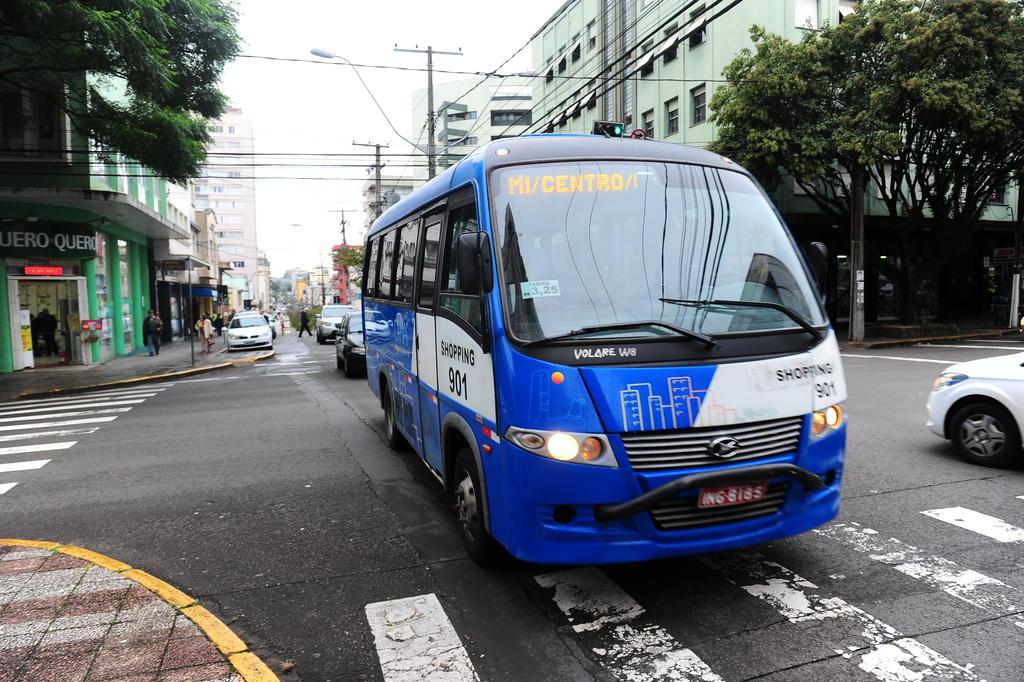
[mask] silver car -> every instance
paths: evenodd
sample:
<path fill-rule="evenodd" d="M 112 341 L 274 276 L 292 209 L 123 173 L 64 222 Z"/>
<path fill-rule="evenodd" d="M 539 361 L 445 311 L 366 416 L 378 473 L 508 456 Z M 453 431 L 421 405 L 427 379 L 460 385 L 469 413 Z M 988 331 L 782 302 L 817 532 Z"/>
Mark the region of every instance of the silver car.
<path fill-rule="evenodd" d="M 347 316 L 358 312 L 357 307 L 350 305 L 332 304 L 324 306 L 323 310 L 316 317 L 316 339 L 319 344 L 324 344 L 329 340 L 335 340 L 338 326 Z"/>
<path fill-rule="evenodd" d="M 238 315 L 232 319 L 226 331 L 226 339 L 228 351 L 257 348 L 273 348 L 273 332 L 263 315 L 254 315 Z"/>

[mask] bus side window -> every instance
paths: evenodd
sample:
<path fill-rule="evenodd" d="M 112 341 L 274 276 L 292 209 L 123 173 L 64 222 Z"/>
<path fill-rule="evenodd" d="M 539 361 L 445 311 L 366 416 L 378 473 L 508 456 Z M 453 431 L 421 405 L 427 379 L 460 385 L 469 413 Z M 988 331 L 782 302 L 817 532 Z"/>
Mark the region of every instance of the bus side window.
<path fill-rule="evenodd" d="M 390 299 L 393 295 L 393 290 L 392 286 L 394 278 L 395 268 L 395 243 L 398 230 L 390 230 L 383 238 L 383 247 L 380 268 L 379 280 L 380 282 L 380 297 L 384 299 Z"/>
<path fill-rule="evenodd" d="M 475 203 L 449 210 L 446 229 L 444 271 L 439 302 L 441 308 L 449 310 L 469 323 L 479 334 L 483 333 L 478 295 L 464 293 L 459 286 L 455 252 L 458 236 L 467 232 L 474 232 L 478 230 L 478 224 Z"/>
<path fill-rule="evenodd" d="M 380 250 L 380 238 L 374 238 L 369 245 L 369 258 L 366 266 L 367 270 L 364 278 L 366 289 L 364 294 L 368 297 L 376 297 L 379 295 L 378 288 L 378 266 Z"/>
<path fill-rule="evenodd" d="M 442 214 L 437 214 L 426 217 L 421 258 L 422 264 L 420 275 L 418 304 L 421 309 L 433 310 L 439 255 L 439 246 Z"/>
<path fill-rule="evenodd" d="M 402 227 L 396 256 L 397 260 L 396 272 L 397 282 L 397 288 L 395 298 L 397 302 L 412 304 L 413 300 L 413 289 L 415 273 L 415 262 L 419 229 L 419 221 L 415 220 Z"/>

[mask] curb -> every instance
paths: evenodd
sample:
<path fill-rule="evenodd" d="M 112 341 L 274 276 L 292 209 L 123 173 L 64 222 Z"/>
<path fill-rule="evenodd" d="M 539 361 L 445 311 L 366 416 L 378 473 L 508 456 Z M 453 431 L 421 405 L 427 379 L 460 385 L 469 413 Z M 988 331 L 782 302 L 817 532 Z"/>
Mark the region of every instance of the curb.
<path fill-rule="evenodd" d="M 235 360 L 229 360 L 215 364 L 163 373 L 97 383 L 88 385 L 64 388 L 54 388 L 41 391 L 33 391 L 20 393 L 15 396 L 15 400 L 81 393 L 95 390 L 155 382 L 192 376 L 253 363 L 274 357 L 275 351 L 271 350 L 257 356 Z"/>
<path fill-rule="evenodd" d="M 278 678 L 262 660 L 250 651 L 248 647 L 230 628 L 193 598 L 167 583 L 139 569 L 135 569 L 120 561 L 84 548 L 52 542 L 0 538 L 0 545 L 34 548 L 60 553 L 84 560 L 116 573 L 141 585 L 191 620 L 226 658 L 233 669 L 245 682 L 280 682 Z"/>
<path fill-rule="evenodd" d="M 1021 333 L 1016 329 L 1006 329 L 1003 330 L 980 331 L 976 333 L 971 333 L 925 337 L 920 337 L 893 339 L 882 339 L 874 341 L 848 342 L 841 344 L 844 348 L 862 350 L 942 342 L 955 341 L 961 341 L 984 338 L 997 338 L 1015 335 Z"/>

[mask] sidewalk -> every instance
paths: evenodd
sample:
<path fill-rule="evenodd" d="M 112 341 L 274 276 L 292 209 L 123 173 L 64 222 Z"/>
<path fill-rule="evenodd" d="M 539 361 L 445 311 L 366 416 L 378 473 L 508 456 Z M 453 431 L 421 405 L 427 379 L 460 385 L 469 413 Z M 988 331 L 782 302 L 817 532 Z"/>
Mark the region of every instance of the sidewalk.
<path fill-rule="evenodd" d="M 108 557 L 78 548 L 48 543 L 0 539 L 0 682 L 87 682 L 103 680 L 143 680 L 165 682 L 273 682 L 279 679 L 228 627 L 189 596 L 150 575 Z"/>
<path fill-rule="evenodd" d="M 14 400 L 27 394 L 81 390 L 85 388 L 112 382 L 177 372 L 193 369 L 190 345 L 186 338 L 163 346 L 159 354 L 151 357 L 144 348 L 130 356 L 115 358 L 105 363 L 90 365 L 74 365 L 28 369 L 0 376 L 0 401 Z M 229 354 L 225 351 L 223 338 L 218 338 L 213 353 L 200 354 L 198 340 L 195 347 L 195 367 L 200 371 L 209 371 L 239 360 L 251 361 L 264 355 L 268 351 L 242 351 Z"/>
<path fill-rule="evenodd" d="M 923 333 L 906 336 L 871 336 L 860 342 L 849 342 L 849 325 L 845 322 L 833 324 L 834 329 L 841 348 L 861 350 L 913 345 L 931 343 L 945 343 L 965 341 L 973 339 L 997 339 L 1008 336 L 1007 341 L 1024 340 L 1019 331 L 1003 326 L 992 326 L 988 317 L 956 320 L 952 324 L 957 331 L 927 333 Z"/>

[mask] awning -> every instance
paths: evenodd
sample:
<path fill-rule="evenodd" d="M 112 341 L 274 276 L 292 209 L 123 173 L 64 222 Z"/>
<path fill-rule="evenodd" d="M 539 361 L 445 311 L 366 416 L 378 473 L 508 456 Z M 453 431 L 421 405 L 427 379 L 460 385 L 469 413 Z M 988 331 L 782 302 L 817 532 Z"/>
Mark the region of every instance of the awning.
<path fill-rule="evenodd" d="M 217 298 L 217 293 L 216 289 L 209 287 L 192 285 L 191 292 L 193 298 L 199 297 L 202 298 Z"/>

